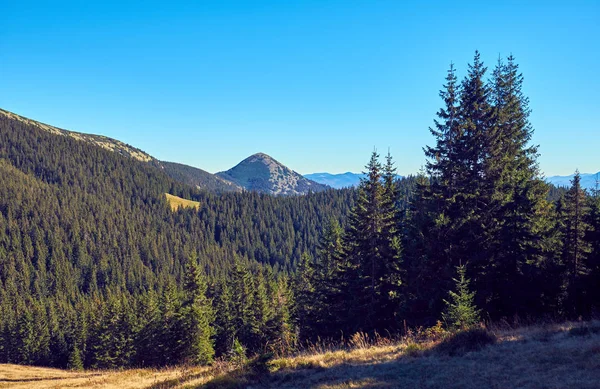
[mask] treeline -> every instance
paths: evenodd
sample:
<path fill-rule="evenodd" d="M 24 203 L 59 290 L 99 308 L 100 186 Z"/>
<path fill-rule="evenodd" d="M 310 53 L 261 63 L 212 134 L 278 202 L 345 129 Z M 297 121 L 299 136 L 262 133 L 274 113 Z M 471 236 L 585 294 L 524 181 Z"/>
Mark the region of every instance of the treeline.
<path fill-rule="evenodd" d="M 406 326 L 432 325 L 443 318 L 452 292 L 458 278 L 465 299 L 474 301 L 473 313 L 481 308 L 482 319 L 489 320 L 541 317 L 546 315 L 565 318 L 590 317 L 600 306 L 600 192 L 587 193 L 581 189 L 577 173 L 568 192 L 552 189 L 542 180 L 537 163 L 537 147 L 530 144 L 533 130 L 529 120 L 528 100 L 522 93 L 523 79 L 512 56 L 496 65 L 488 79 L 486 70 L 477 52 L 465 78 L 460 83 L 452 65 L 440 94 L 443 103 L 431 132 L 437 143 L 424 149 L 428 160 L 425 173 L 419 177 L 411 204 L 405 213 L 397 205 L 398 193 L 392 178 L 394 171 L 390 156 L 382 166 L 375 152 L 367 166 L 368 177 L 361 183 L 357 200 L 346 228 L 341 228 L 334 219 L 326 229 L 314 260 L 303 262 L 296 277 L 296 296 L 301 339 L 348 336 L 357 331 L 382 334 L 397 332 Z"/>
<path fill-rule="evenodd" d="M 18 301 L 18 305 L 13 307 L 4 299 L 0 311 L 3 319 L 0 331 L 0 363 L 10 363 L 52 366 L 79 370 L 84 368 L 120 368 L 134 366 L 170 366 L 183 363 L 202 364 L 211 363 L 216 355 L 227 357 L 236 343 L 241 347 L 240 355 L 263 352 L 280 352 L 290 349 L 296 342 L 296 334 L 290 318 L 291 291 L 285 277 L 277 276 L 268 268 L 252 266 L 237 257 L 223 276 L 209 281 L 199 263 L 193 258 L 187 264 L 183 285 L 179 286 L 172 282 L 161 292 L 151 291 L 143 294 L 115 293 L 109 290 L 104 295 L 79 296 L 73 304 L 58 296 L 40 299 L 33 297 Z"/>

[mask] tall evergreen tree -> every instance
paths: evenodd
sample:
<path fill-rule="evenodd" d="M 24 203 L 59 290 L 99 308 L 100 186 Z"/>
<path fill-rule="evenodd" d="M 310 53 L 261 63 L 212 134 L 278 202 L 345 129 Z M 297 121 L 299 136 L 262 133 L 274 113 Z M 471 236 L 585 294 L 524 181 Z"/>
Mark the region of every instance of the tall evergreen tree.
<path fill-rule="evenodd" d="M 215 320 L 215 350 L 218 355 L 226 355 L 232 348 L 235 336 L 233 304 L 233 296 L 227 280 L 224 278 L 218 280 L 214 297 L 216 317 Z"/>
<path fill-rule="evenodd" d="M 349 217 L 348 228 L 345 235 L 342 268 L 342 278 L 345 282 L 345 292 L 347 296 L 348 317 L 345 328 L 349 331 L 384 331 L 393 327 L 398 311 L 399 288 L 401 284 L 400 273 L 400 238 L 398 225 L 397 192 L 394 167 L 390 156 L 384 169 L 379 161 L 379 155 L 374 151 L 367 166 L 366 177 L 361 181 L 355 206 Z"/>
<path fill-rule="evenodd" d="M 235 256 L 232 272 L 230 276 L 232 288 L 235 293 L 235 297 L 233 298 L 234 338 L 238 339 L 244 347 L 248 348 L 253 352 L 258 350 L 252 349 L 260 343 L 256 339 L 256 334 L 253 328 L 257 328 L 257 321 L 256 312 L 253 312 L 255 292 L 255 285 L 254 278 L 247 265 L 239 258 Z"/>
<path fill-rule="evenodd" d="M 379 245 L 379 241 L 383 225 L 383 216 L 381 212 L 383 200 L 382 167 L 379 161 L 379 154 L 374 150 L 366 167 L 366 177 L 361 179 L 356 203 L 349 217 L 349 224 L 345 239 L 346 253 L 351 282 L 346 292 L 353 300 L 350 306 L 348 328 L 350 332 L 375 330 L 378 323 L 376 315 L 381 292 L 379 280 L 384 274 L 384 262 Z"/>
<path fill-rule="evenodd" d="M 486 144 L 487 154 L 484 167 L 485 177 L 485 191 L 490 211 L 486 213 L 489 219 L 486 235 L 490 245 L 488 256 L 489 263 L 485 267 L 495 269 L 481 277 L 478 286 L 487 285 L 489 289 L 484 292 L 487 300 L 486 309 L 493 316 L 531 313 L 544 302 L 539 291 L 542 285 L 537 284 L 541 272 L 545 272 L 553 265 L 548 257 L 551 231 L 551 206 L 547 200 L 548 187 L 540 177 L 537 161 L 537 146 L 530 144 L 533 131 L 529 118 L 530 111 L 528 98 L 522 92 L 523 77 L 520 73 L 513 56 L 509 56 L 505 65 L 500 59 L 493 73 L 490 88 L 490 102 L 493 108 L 493 124 L 488 131 Z M 518 290 L 527 290 L 532 293 L 516 295 Z"/>
<path fill-rule="evenodd" d="M 600 311 L 600 176 L 597 175 L 595 188 L 589 199 L 589 210 L 588 223 L 590 227 L 585 238 L 590 244 L 590 252 L 588 256 L 588 262 L 589 274 L 585 289 L 589 290 L 589 299 L 592 303 L 592 309 L 597 312 Z"/>
<path fill-rule="evenodd" d="M 470 277 L 477 292 L 478 303 L 493 317 L 538 311 L 543 285 L 538 284 L 532 288 L 525 287 L 538 280 L 543 268 L 548 267 L 551 227 L 550 219 L 552 208 L 546 200 L 547 187 L 540 178 L 536 161 L 537 147 L 529 145 L 533 131 L 528 119 L 529 114 L 528 101 L 521 91 L 522 77 L 513 58 L 509 57 L 507 64 L 499 63 L 489 84 L 484 78 L 486 70 L 477 51 L 474 60 L 465 78 L 457 89 L 453 66 L 449 72 L 441 95 L 445 106 L 439 111 L 435 129 L 430 130 L 436 139 L 436 146 L 424 149 L 428 158 L 427 168 L 431 183 L 423 187 L 411 213 L 414 223 L 419 229 L 412 228 L 408 240 L 422 241 L 409 247 L 409 269 L 417 269 L 411 278 L 424 279 L 436 286 L 426 294 L 416 291 L 420 286 L 411 286 L 411 295 L 425 297 L 414 297 L 416 310 L 440 311 L 440 295 L 450 288 L 451 271 L 463 261 L 468 261 Z M 435 272 L 435 280 L 428 280 L 430 272 Z M 527 290 L 527 295 L 516 291 Z M 424 298 L 430 301 L 418 301 Z"/>
<path fill-rule="evenodd" d="M 186 270 L 186 276 L 184 286 L 185 297 L 182 307 L 181 319 L 183 323 L 181 336 L 182 348 L 181 360 L 186 360 L 196 364 L 208 364 L 213 361 L 214 353 L 213 342 L 212 338 L 214 331 L 212 324 L 214 318 L 214 314 L 212 308 L 212 303 L 207 297 L 207 284 L 206 279 L 195 257 L 191 257 Z"/>
<path fill-rule="evenodd" d="M 405 301 L 404 290 L 404 285 L 406 274 L 403 264 L 402 253 L 402 239 L 400 226 L 402 218 L 399 207 L 399 191 L 394 163 L 388 150 L 386 162 L 383 166 L 383 197 L 380 211 L 382 215 L 382 227 L 379 242 L 379 246 L 382 253 L 383 267 L 383 273 L 379 281 L 381 285 L 381 295 L 382 303 L 378 306 L 379 310 L 376 314 L 379 318 L 381 328 L 389 329 L 397 327 L 400 312 Z"/>
<path fill-rule="evenodd" d="M 318 333 L 317 325 L 319 317 L 316 310 L 315 301 L 316 296 L 315 289 L 315 278 L 316 280 L 315 269 L 312 260 L 308 254 L 303 254 L 299 263 L 293 281 L 293 288 L 295 297 L 293 315 L 297 321 L 301 339 L 313 339 Z"/>
<path fill-rule="evenodd" d="M 591 230 L 588 220 L 589 209 L 586 195 L 580 184 L 580 174 L 576 170 L 570 190 L 566 193 L 562 217 L 563 229 L 563 246 L 562 259 L 566 268 L 565 289 L 566 294 L 565 311 L 571 315 L 577 315 L 588 313 L 589 309 L 586 305 L 586 296 L 585 283 L 586 277 L 589 273 L 588 258 L 592 248 L 590 242 L 585 239 Z"/>
<path fill-rule="evenodd" d="M 316 323 L 313 323 L 315 334 L 322 338 L 336 337 L 340 335 L 341 326 L 345 320 L 345 315 L 349 308 L 346 303 L 348 299 L 346 295 L 349 282 L 345 266 L 343 240 L 344 231 L 337 220 L 331 218 L 323 229 L 319 242 L 317 259 L 312 283 L 315 290 L 315 295 L 313 301 L 315 308 Z"/>

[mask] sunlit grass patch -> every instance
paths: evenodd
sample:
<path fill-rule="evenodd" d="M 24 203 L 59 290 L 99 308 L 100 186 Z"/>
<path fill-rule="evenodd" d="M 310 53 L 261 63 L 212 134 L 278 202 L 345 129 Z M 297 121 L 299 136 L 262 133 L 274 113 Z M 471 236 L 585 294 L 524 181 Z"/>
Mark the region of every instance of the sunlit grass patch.
<path fill-rule="evenodd" d="M 192 208 L 199 209 L 200 205 L 201 204 L 199 202 L 185 199 L 167 193 L 165 194 L 167 199 L 167 200 L 170 205 L 172 210 L 175 211 L 181 207 L 184 208 Z"/>

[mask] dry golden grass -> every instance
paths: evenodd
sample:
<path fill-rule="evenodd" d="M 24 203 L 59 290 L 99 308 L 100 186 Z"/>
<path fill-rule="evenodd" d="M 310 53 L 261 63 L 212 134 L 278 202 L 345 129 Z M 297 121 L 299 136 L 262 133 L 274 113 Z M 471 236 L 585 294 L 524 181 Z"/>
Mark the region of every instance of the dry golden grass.
<path fill-rule="evenodd" d="M 55 369 L 0 364 L 0 388 L 31 389 L 85 388 L 98 389 L 133 389 L 186 388 L 199 386 L 214 378 L 215 369 L 203 367 L 180 367 L 160 370 L 148 369 L 140 369 L 116 371 L 96 371 L 74 372 Z"/>
<path fill-rule="evenodd" d="M 186 208 L 194 208 L 199 209 L 200 205 L 200 202 L 185 199 L 166 193 L 166 198 L 170 205 L 172 210 L 175 211 L 181 207 Z"/>
<path fill-rule="evenodd" d="M 365 340 L 355 342 L 352 349 L 302 353 L 292 357 L 275 359 L 268 363 L 269 373 L 257 375 L 250 367 L 235 370 L 233 365 L 218 362 L 212 367 L 175 368 L 160 370 L 143 369 L 120 371 L 87 371 L 81 373 L 50 369 L 0 364 L 0 388 L 149 388 L 299 388 L 332 389 L 365 388 L 549 388 L 600 388 L 600 322 L 596 322 L 551 324 L 515 328 L 496 326 L 489 330 L 497 337 L 497 343 L 457 356 L 449 356 L 439 350 L 440 341 L 413 337 L 395 341 L 378 340 L 369 342 Z"/>

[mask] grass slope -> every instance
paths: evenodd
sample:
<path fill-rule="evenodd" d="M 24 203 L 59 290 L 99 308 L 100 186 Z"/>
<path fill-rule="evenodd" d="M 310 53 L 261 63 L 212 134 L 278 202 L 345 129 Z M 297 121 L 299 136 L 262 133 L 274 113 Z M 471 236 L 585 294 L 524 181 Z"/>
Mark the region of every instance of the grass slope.
<path fill-rule="evenodd" d="M 166 198 L 170 205 L 172 210 L 175 211 L 181 207 L 186 208 L 194 208 L 198 209 L 200 207 L 200 203 L 196 201 L 189 200 L 176 196 L 166 193 Z"/>
<path fill-rule="evenodd" d="M 315 350 L 292 357 L 272 360 L 265 365 L 266 371 L 259 374 L 251 367 L 238 368 L 224 363 L 216 363 L 214 367 L 178 368 L 159 370 L 135 370 L 108 372 L 75 372 L 0 364 L 0 388 L 52 388 L 75 387 L 98 388 L 308 388 L 325 389 L 364 388 L 598 388 L 600 384 L 600 322 L 553 324 L 521 327 L 516 329 L 495 327 L 487 331 L 480 330 L 471 336 L 450 337 L 445 340 L 423 340 L 416 342 L 415 336 L 396 341 L 380 340 L 373 345 L 366 341 L 354 341 L 354 347 L 344 350 Z"/>

